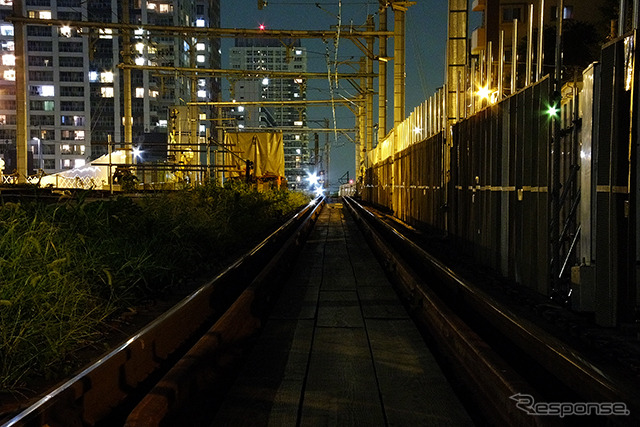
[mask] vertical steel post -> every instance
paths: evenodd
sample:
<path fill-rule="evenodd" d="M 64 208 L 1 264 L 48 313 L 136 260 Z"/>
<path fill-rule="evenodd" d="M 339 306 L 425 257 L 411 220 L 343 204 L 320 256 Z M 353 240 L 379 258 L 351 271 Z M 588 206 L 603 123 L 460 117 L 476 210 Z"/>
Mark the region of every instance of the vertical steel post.
<path fill-rule="evenodd" d="M 401 124 L 405 117 L 405 34 L 406 8 L 396 3 L 392 3 L 392 7 L 394 12 L 394 128 Z"/>
<path fill-rule="evenodd" d="M 25 32 L 26 25 L 22 21 L 18 23 L 14 23 L 14 27 L 16 87 L 16 139 L 17 161 L 16 167 L 18 175 L 17 179 L 19 183 L 25 183 L 28 175 L 28 160 L 27 156 L 28 150 L 27 91 L 26 60 L 26 45 L 25 41 L 26 31 Z M 23 18 L 24 14 L 23 0 L 13 0 L 13 15 Z"/>
<path fill-rule="evenodd" d="M 387 53 L 387 36 L 380 36 L 379 41 L 378 80 L 378 140 L 379 142 L 383 140 L 387 133 L 387 64 L 388 60 Z M 383 0 L 380 0 L 379 19 L 379 30 L 382 32 L 387 30 L 387 21 L 388 13 L 387 2 Z"/>
<path fill-rule="evenodd" d="M 619 7 L 618 31 L 618 33 L 619 37 L 623 35 L 625 31 L 626 23 L 626 0 L 620 0 Z"/>
<path fill-rule="evenodd" d="M 552 124 L 551 165 L 551 178 L 550 182 L 551 186 L 550 204 L 551 216 L 550 214 L 551 266 L 550 270 L 551 276 L 551 284 L 550 295 L 558 294 L 561 290 L 560 275 L 560 254 L 561 250 L 560 233 L 560 194 L 561 182 L 560 184 L 561 150 L 560 122 L 559 113 L 552 118 Z M 556 31 L 556 39 L 555 66 L 553 92 L 551 102 L 553 103 L 560 102 L 562 59 L 562 27 L 564 4 L 564 0 L 559 0 L 558 15 Z M 560 104 L 554 107 L 560 108 Z"/>
<path fill-rule="evenodd" d="M 498 102 L 503 98 L 503 90 L 504 68 L 504 32 L 505 31 L 501 30 L 499 40 L 499 50 L 498 85 L 497 89 L 498 91 Z"/>
<path fill-rule="evenodd" d="M 539 19 L 538 35 L 537 58 L 537 64 L 536 81 L 538 81 L 542 78 L 543 72 L 543 63 L 544 59 L 543 54 L 544 27 L 544 0 L 539 0 L 539 14 L 540 12 Z"/>
<path fill-rule="evenodd" d="M 366 73 L 369 75 L 366 78 L 366 91 L 365 95 L 366 107 L 366 140 L 364 164 L 365 170 L 369 167 L 368 158 L 368 154 L 373 148 L 374 131 L 373 126 L 373 102 L 374 94 L 373 85 L 374 37 L 367 37 Z M 369 15 L 367 19 L 367 31 L 374 31 L 375 28 L 373 15 Z"/>
<path fill-rule="evenodd" d="M 511 94 L 513 95 L 517 90 L 517 52 L 518 30 L 518 20 L 514 18 L 513 23 L 512 48 L 511 55 Z"/>
<path fill-rule="evenodd" d="M 534 6 L 535 5 L 531 4 L 529 10 L 528 22 L 527 41 L 527 50 L 526 67 L 526 71 L 525 86 L 529 86 L 531 83 L 532 70 L 533 50 L 533 24 Z"/>

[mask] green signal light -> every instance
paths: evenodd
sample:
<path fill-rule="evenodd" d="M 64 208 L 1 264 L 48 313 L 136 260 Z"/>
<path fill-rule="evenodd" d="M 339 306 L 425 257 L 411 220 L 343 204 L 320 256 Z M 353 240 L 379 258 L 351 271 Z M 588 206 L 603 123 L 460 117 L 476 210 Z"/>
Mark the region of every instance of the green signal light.
<path fill-rule="evenodd" d="M 558 113 L 559 113 L 560 109 L 556 107 L 555 103 L 554 105 L 549 106 L 546 112 L 548 116 L 553 117 L 557 117 Z"/>

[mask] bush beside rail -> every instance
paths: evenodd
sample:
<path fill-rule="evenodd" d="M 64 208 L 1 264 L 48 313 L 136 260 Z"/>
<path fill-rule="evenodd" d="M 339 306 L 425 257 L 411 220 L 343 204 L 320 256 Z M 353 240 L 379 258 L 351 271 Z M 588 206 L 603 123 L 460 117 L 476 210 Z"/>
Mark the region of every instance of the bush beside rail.
<path fill-rule="evenodd" d="M 222 188 L 211 185 L 186 191 L 145 197 L 135 201 L 128 198 L 88 202 L 83 196 L 61 204 L 47 205 L 40 203 L 17 204 L 7 203 L 0 205 L 0 391 L 19 390 L 35 378 L 56 378 L 69 374 L 75 367 L 74 353 L 82 347 L 99 345 L 104 336 L 106 320 L 144 299 L 160 295 L 187 278 L 194 277 L 219 268 L 224 259 L 264 233 L 309 200 L 303 194 L 284 191 L 257 192 L 239 183 Z"/>

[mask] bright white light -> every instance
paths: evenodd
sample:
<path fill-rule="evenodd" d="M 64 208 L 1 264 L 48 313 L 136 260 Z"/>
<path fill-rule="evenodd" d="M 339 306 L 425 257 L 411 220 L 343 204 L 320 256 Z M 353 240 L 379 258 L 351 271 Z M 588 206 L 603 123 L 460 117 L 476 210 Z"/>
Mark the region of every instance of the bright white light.
<path fill-rule="evenodd" d="M 5 54 L 3 55 L 2 56 L 2 65 L 9 66 L 15 66 L 15 55 L 13 54 Z"/>
<path fill-rule="evenodd" d="M 97 82 L 98 80 L 98 72 L 96 71 L 89 71 L 89 81 L 92 82 Z"/>
<path fill-rule="evenodd" d="M 476 93 L 478 97 L 479 97 L 482 99 L 488 99 L 490 95 L 490 91 L 487 85 L 483 87 L 480 87 Z"/>
<path fill-rule="evenodd" d="M 310 186 L 316 186 L 318 183 L 319 178 L 318 177 L 315 173 L 309 173 L 306 179 L 309 183 Z"/>
<path fill-rule="evenodd" d="M 54 96 L 55 94 L 55 89 L 53 85 L 42 85 L 41 87 L 41 91 L 40 95 L 43 96 Z"/>
<path fill-rule="evenodd" d="M 294 121 L 294 126 L 302 126 L 303 124 L 303 122 L 301 121 Z"/>
<path fill-rule="evenodd" d="M 104 39 L 112 39 L 112 35 L 113 31 L 112 29 L 99 29 L 99 38 Z"/>
<path fill-rule="evenodd" d="M 415 134 L 420 134 L 422 130 L 421 128 L 416 126 L 413 130 Z"/>
<path fill-rule="evenodd" d="M 135 60 L 135 64 L 139 66 L 145 65 L 145 58 L 143 57 L 136 57 Z"/>
<path fill-rule="evenodd" d="M 241 129 L 243 129 L 245 126 L 242 124 L 238 124 L 238 128 Z"/>
<path fill-rule="evenodd" d="M 84 166 L 86 163 L 85 159 L 75 159 L 74 162 L 74 167 L 76 168 Z"/>
<path fill-rule="evenodd" d="M 201 98 L 206 98 L 207 96 L 207 91 L 205 90 L 198 90 L 197 93 L 198 97 Z"/>
<path fill-rule="evenodd" d="M 296 153 L 299 154 L 301 154 L 301 149 L 297 148 L 299 149 L 296 149 Z"/>
<path fill-rule="evenodd" d="M 245 109 L 244 106 L 238 106 L 238 112 L 244 112 Z"/>
<path fill-rule="evenodd" d="M 300 55 L 302 55 L 302 50 L 298 49 L 295 51 L 295 54 L 299 56 Z"/>
<path fill-rule="evenodd" d="M 143 151 L 138 147 L 134 147 L 133 150 L 133 154 L 135 158 L 140 158 Z"/>
<path fill-rule="evenodd" d="M 269 84 L 269 79 L 267 78 L 263 78 L 262 82 L 262 86 L 263 85 L 265 86 Z"/>
<path fill-rule="evenodd" d="M 201 19 L 196 19 L 196 23 L 195 21 L 196 27 L 205 27 L 206 23 L 205 24 L 205 20 L 200 18 Z"/>
<path fill-rule="evenodd" d="M 315 191 L 315 195 L 318 196 L 322 196 L 324 193 L 324 191 L 322 187 L 316 187 Z"/>
<path fill-rule="evenodd" d="M 196 44 L 196 49 L 199 51 L 204 51 L 205 49 L 205 43 L 204 43 L 201 42 Z"/>
<path fill-rule="evenodd" d="M 144 53 L 144 50 L 145 44 L 141 42 L 137 43 L 136 42 L 135 48 L 140 54 Z"/>
<path fill-rule="evenodd" d="M 204 63 L 206 58 L 205 55 L 197 55 L 197 62 L 200 63 Z"/>
<path fill-rule="evenodd" d="M 59 28 L 61 29 L 59 30 L 61 35 L 68 38 L 71 37 L 71 27 L 66 25 Z"/>
<path fill-rule="evenodd" d="M 110 71 L 100 72 L 100 82 L 103 83 L 113 83 L 114 79 L 114 75 L 113 72 Z"/>

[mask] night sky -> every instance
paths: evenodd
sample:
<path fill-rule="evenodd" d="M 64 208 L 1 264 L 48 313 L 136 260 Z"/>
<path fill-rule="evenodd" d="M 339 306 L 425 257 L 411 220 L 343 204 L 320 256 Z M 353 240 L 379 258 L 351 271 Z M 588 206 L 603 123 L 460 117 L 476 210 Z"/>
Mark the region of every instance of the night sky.
<path fill-rule="evenodd" d="M 406 76 L 406 115 L 443 85 L 447 16 L 447 0 L 417 0 L 417 4 L 410 7 L 407 13 L 406 36 L 407 63 Z M 266 29 L 311 30 L 327 30 L 338 24 L 339 1 L 279 0 L 270 0 L 265 8 L 258 10 L 257 0 L 221 0 L 221 27 L 226 28 L 256 28 L 263 23 Z M 350 177 L 355 175 L 354 144 L 345 137 L 339 135 L 337 141 L 331 133 L 331 168 L 330 177 L 333 190 L 339 178 L 349 171 Z M 368 14 L 373 14 L 377 26 L 378 0 L 343 0 L 340 17 L 343 25 L 364 26 Z M 307 70 L 315 72 L 327 72 L 326 52 L 328 48 L 330 59 L 334 59 L 336 53 L 332 40 L 327 44 L 320 40 L 303 39 L 302 44 L 307 50 Z M 337 49 L 338 61 L 358 61 L 362 53 L 352 42 L 341 38 Z M 328 80 L 309 80 L 307 94 L 307 99 L 331 99 Z M 309 107 L 306 114 L 311 127 L 318 126 L 310 121 L 328 118 L 333 125 L 333 111 L 327 108 Z M 347 108 L 338 108 L 335 113 L 337 127 L 351 128 L 355 125 L 353 115 Z M 341 81 L 339 89 L 334 90 L 334 96 L 353 96 L 355 90 L 345 81 Z M 223 39 L 222 50 L 222 67 L 228 67 L 228 51 L 233 43 L 233 39 Z M 347 64 L 338 69 L 343 72 L 353 72 L 358 71 Z M 388 29 L 393 29 L 393 12 L 388 13 Z M 223 85 L 223 100 L 229 100 L 228 85 Z M 393 87 L 389 86 L 388 92 L 392 108 Z M 389 56 L 393 55 L 393 41 L 389 40 Z M 388 68 L 391 76 L 394 71 L 391 61 Z M 377 108 L 374 113 L 374 124 L 377 120 Z M 392 119 L 393 111 L 390 107 L 388 114 Z"/>

